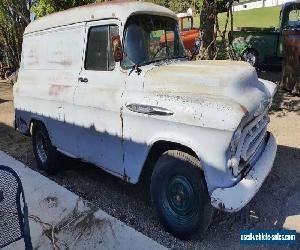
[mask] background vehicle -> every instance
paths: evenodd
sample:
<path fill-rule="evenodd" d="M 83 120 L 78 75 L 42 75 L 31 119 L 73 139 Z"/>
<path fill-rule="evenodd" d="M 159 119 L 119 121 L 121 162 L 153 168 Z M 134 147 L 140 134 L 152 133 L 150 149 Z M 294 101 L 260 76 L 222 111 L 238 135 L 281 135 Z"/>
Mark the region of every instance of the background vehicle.
<path fill-rule="evenodd" d="M 289 29 L 283 31 L 284 39 L 284 49 L 283 70 L 281 87 L 295 94 L 300 95 L 300 24 L 299 22 L 299 26 Z"/>
<path fill-rule="evenodd" d="M 178 13 L 177 16 L 179 20 L 179 25 L 180 35 L 184 45 L 186 49 L 193 53 L 195 49 L 195 43 L 200 40 L 201 36 L 201 32 L 199 28 L 194 26 L 194 20 L 192 15 L 188 13 Z"/>
<path fill-rule="evenodd" d="M 283 38 L 282 31 L 287 27 L 291 26 L 295 26 L 300 23 L 300 2 L 289 2 L 282 5 L 282 9 L 280 13 L 279 22 L 279 28 L 257 28 L 247 27 L 239 28 L 239 30 L 229 32 L 228 36 L 231 44 L 235 52 L 244 60 L 248 62 L 255 67 L 261 65 L 281 65 L 282 61 L 283 46 Z"/>

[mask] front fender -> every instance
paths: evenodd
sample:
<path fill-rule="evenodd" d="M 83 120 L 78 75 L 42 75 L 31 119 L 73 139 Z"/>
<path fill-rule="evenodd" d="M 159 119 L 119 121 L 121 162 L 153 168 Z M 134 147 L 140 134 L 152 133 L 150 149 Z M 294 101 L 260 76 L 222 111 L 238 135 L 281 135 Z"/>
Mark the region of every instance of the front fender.
<path fill-rule="evenodd" d="M 209 193 L 217 187 L 227 187 L 232 185 L 236 180 L 227 166 L 227 162 L 226 153 L 230 144 L 233 135 L 233 131 L 225 131 L 214 129 L 191 126 L 187 126 L 183 129 L 169 128 L 167 135 L 166 134 L 158 133 L 152 138 L 151 143 L 152 146 L 157 141 L 164 141 L 179 144 L 192 150 L 200 160 L 202 165 Z"/>

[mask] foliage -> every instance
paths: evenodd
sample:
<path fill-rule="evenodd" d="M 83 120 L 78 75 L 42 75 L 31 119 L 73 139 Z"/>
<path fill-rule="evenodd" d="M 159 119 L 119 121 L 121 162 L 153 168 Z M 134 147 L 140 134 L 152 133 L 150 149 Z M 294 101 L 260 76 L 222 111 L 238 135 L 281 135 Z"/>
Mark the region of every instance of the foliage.
<path fill-rule="evenodd" d="M 147 0 L 154 3 L 168 8 L 172 10 L 176 13 L 185 12 L 190 8 L 192 8 L 195 12 L 199 13 L 200 10 L 202 5 L 203 0 L 185 0 L 181 1 L 175 0 Z"/>
<path fill-rule="evenodd" d="M 14 69 L 18 68 L 21 55 L 22 38 L 24 30 L 27 25 L 30 21 L 30 11 L 31 1 L 27 0 L 2 0 L 0 3 L 0 47 L 3 51 L 2 54 L 6 55 L 7 62 L 9 66 L 14 68 Z"/>
<path fill-rule="evenodd" d="M 59 11 L 65 10 L 74 7 L 76 7 L 93 3 L 98 2 L 103 2 L 100 0 L 37 0 L 35 4 L 33 5 L 31 10 L 32 10 L 34 14 L 38 17 L 40 17 Z"/>

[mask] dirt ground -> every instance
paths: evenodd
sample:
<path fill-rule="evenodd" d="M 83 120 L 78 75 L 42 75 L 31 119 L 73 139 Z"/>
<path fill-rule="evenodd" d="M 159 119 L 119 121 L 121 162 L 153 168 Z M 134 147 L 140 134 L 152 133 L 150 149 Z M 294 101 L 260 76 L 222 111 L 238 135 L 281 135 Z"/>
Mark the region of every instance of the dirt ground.
<path fill-rule="evenodd" d="M 135 186 L 125 183 L 118 179 L 91 165 L 69 160 L 63 163 L 61 172 L 56 176 L 49 177 L 61 185 L 93 203 L 105 211 L 167 247 L 175 249 L 196 249 L 200 248 L 215 249 L 228 248 L 232 249 L 241 248 L 239 241 L 239 230 L 244 229 L 276 229 L 297 227 L 300 233 L 300 97 L 294 97 L 280 89 L 277 94 L 270 112 L 271 121 L 268 128 L 275 135 L 278 145 L 278 150 L 273 170 L 254 199 L 244 208 L 239 212 L 231 214 L 217 211 L 210 227 L 202 239 L 198 238 L 190 241 L 182 241 L 175 238 L 163 230 L 158 221 L 150 201 L 147 187 L 140 185 Z M 12 90 L 10 86 L 0 81 L 0 150 L 4 151 L 38 171 L 34 158 L 30 138 L 25 137 L 14 131 L 12 126 L 14 116 Z M 279 82 L 280 72 L 259 72 L 260 77 Z M 300 248 L 300 244 L 289 247 L 293 249 Z M 269 246 L 256 246 L 261 249 Z"/>

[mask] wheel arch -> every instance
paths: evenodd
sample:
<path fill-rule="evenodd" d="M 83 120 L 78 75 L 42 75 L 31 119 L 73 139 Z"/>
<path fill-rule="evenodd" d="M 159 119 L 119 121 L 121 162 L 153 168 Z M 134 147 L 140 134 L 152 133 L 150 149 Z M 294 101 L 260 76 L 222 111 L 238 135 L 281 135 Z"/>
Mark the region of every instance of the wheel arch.
<path fill-rule="evenodd" d="M 47 128 L 46 123 L 42 117 L 31 113 L 26 111 L 16 109 L 15 112 L 15 120 L 14 124 L 15 128 L 16 129 L 22 134 L 26 136 L 31 136 L 32 134 L 32 126 L 34 122 L 39 122 L 43 124 Z"/>
<path fill-rule="evenodd" d="M 196 153 L 191 147 L 180 142 L 173 141 L 169 140 L 160 139 L 151 144 L 151 146 L 148 152 L 142 168 L 141 174 L 140 174 L 138 182 L 146 182 L 146 183 L 150 182 L 151 175 L 153 171 L 155 165 L 160 156 L 165 152 L 169 150 L 178 150 L 189 154 L 196 158 L 200 161 L 201 160 Z"/>

